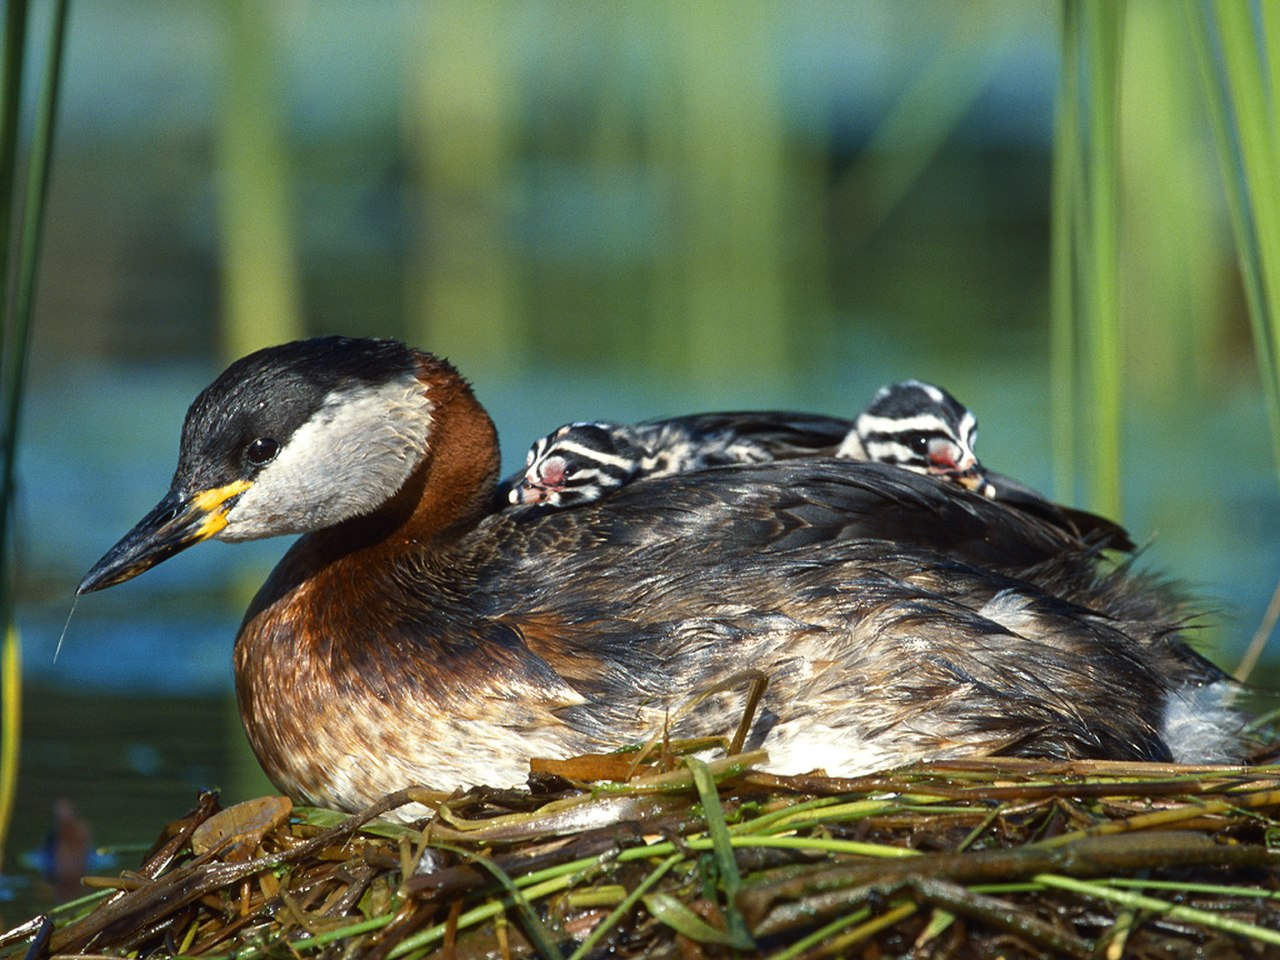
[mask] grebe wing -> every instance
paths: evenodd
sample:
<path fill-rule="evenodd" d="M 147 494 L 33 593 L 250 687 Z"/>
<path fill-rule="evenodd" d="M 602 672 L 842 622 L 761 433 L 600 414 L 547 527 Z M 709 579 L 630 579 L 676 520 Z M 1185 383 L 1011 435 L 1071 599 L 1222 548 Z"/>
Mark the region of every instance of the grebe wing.
<path fill-rule="evenodd" d="M 693 563 L 701 550 L 721 555 L 754 555 L 804 548 L 827 542 L 868 539 L 915 545 L 970 563 L 1010 570 L 1052 560 L 1066 552 L 1087 551 L 1090 545 L 1048 520 L 891 465 L 824 458 L 716 467 L 696 473 L 654 478 L 622 488 L 607 499 L 552 516 L 543 511 L 511 511 L 512 516 L 488 519 L 507 528 L 494 538 L 481 538 L 493 550 L 520 557 L 553 552 L 564 559 L 610 562 L 588 549 L 568 549 L 571 543 L 608 545 L 619 554 L 656 540 L 684 544 Z"/>
<path fill-rule="evenodd" d="M 1089 542 L 1112 549 L 1131 552 L 1137 547 L 1123 526 L 1100 515 L 1055 503 L 1034 489 L 1010 477 L 998 473 L 987 471 L 985 475 L 994 490 L 994 498 L 1025 513 L 1038 517 Z"/>

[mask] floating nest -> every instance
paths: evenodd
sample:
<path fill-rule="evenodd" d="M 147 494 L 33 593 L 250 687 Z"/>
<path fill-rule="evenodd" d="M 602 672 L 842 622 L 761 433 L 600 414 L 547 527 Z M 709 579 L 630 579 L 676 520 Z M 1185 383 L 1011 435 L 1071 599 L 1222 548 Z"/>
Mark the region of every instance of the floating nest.
<path fill-rule="evenodd" d="M 865 778 L 781 777 L 757 771 L 764 754 L 741 754 L 706 763 L 671 748 L 645 763 L 623 754 L 535 764 L 528 791 L 478 789 L 454 795 L 407 789 L 350 818 L 269 797 L 221 809 L 215 795 L 201 795 L 194 811 L 168 825 L 140 867 L 114 878 L 87 878 L 100 891 L 0 936 L 0 955 L 38 957 L 71 955 L 418 958 L 698 956 L 995 958 L 1042 957 L 1277 957 L 1280 948 L 1280 764 L 1237 768 L 1002 759 L 930 764 Z M 408 827 L 377 818 L 410 802 L 430 805 L 437 815 Z"/>

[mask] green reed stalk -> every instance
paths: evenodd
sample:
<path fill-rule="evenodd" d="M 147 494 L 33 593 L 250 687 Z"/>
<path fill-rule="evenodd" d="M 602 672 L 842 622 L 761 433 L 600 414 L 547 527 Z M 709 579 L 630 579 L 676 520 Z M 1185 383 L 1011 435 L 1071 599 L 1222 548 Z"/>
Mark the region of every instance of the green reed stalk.
<path fill-rule="evenodd" d="M 1126 389 L 1141 391 L 1168 411 L 1195 418 L 1205 392 L 1212 389 L 1223 282 L 1217 258 L 1207 255 L 1206 238 L 1217 237 L 1220 201 L 1208 190 L 1190 187 L 1216 180 L 1215 159 L 1203 152 L 1204 115 L 1201 106 L 1199 75 L 1185 67 L 1194 58 L 1181 6 L 1146 2 L 1128 8 L 1120 83 L 1123 90 L 1121 168 L 1141 173 L 1124 181 L 1121 230 L 1124 270 L 1122 300 L 1127 323 L 1132 324 L 1126 346 L 1133 361 L 1126 366 Z"/>
<path fill-rule="evenodd" d="M 796 222 L 788 185 L 797 161 L 787 142 L 778 63 L 770 53 L 777 36 L 780 6 L 761 0 L 732 4 L 669 3 L 665 6 L 673 27 L 665 36 L 676 75 L 674 128 L 654 132 L 657 137 L 674 139 L 675 176 L 683 193 L 681 213 L 675 220 L 679 259 L 672 279 L 683 318 L 679 339 L 666 346 L 677 369 L 713 383 L 734 382 L 747 369 L 760 378 L 786 374 L 794 361 L 785 320 L 790 293 L 784 267 Z"/>
<path fill-rule="evenodd" d="M 1121 478 L 1122 364 L 1118 259 L 1119 216 L 1117 131 L 1119 98 L 1118 75 L 1124 6 L 1119 0 L 1063 0 L 1063 67 L 1058 99 L 1053 190 L 1051 372 L 1055 461 L 1065 465 L 1054 481 L 1060 496 L 1070 495 L 1076 442 L 1076 397 L 1086 403 L 1092 441 L 1088 459 L 1088 499 L 1093 509 L 1117 518 L 1121 511 Z M 1087 362 L 1087 370 L 1079 370 L 1079 361 Z"/>
<path fill-rule="evenodd" d="M 0 743 L 0 864 L 12 815 L 18 775 L 21 716 L 21 645 L 14 619 L 12 534 L 10 529 L 15 489 L 15 466 L 26 377 L 44 205 L 47 190 L 67 16 L 66 0 L 55 0 L 27 173 L 25 196 L 18 232 L 18 256 L 13 277 L 9 275 L 11 231 L 14 227 L 19 118 L 25 45 L 27 2 L 15 0 L 7 8 L 0 100 L 0 267 L 0 305 L 4 319 L 3 375 L 4 379 L 3 416 L 4 461 L 0 479 L 0 627 L 4 633 L 0 655 L 0 711 L 4 725 Z"/>
<path fill-rule="evenodd" d="M 0 645 L 0 865 L 2 865 L 9 830 L 14 810 L 18 778 L 22 708 L 22 683 L 21 642 L 15 625 L 11 621 L 4 627 L 4 635 Z"/>
<path fill-rule="evenodd" d="M 1084 186 L 1079 133 L 1081 92 L 1078 59 L 1079 11 L 1076 3 L 1064 2 L 1062 22 L 1062 66 L 1056 97 L 1051 189 L 1050 350 L 1051 432 L 1054 493 L 1057 499 L 1071 503 L 1075 498 L 1076 455 L 1075 380 L 1077 330 L 1075 302 L 1075 206 Z"/>
<path fill-rule="evenodd" d="M 18 635 L 13 626 L 9 522 L 12 503 L 12 472 L 16 449 L 16 411 L 5 402 L 3 440 L 5 447 L 3 476 L 0 480 L 0 627 L 3 631 L 0 666 L 3 671 L 0 705 L 4 726 L 0 746 L 0 864 L 3 856 L 16 793 L 21 717 L 21 653 Z M 9 233 L 15 188 L 18 118 L 25 47 L 27 3 L 16 0 L 7 6 L 0 84 L 0 307 L 4 316 L 3 339 L 3 378 L 9 379 L 15 332 L 11 328 L 7 306 L 10 301 L 10 286 L 7 265 L 10 260 Z"/>
<path fill-rule="evenodd" d="M 524 78 L 508 24 L 512 8 L 498 0 L 443 0 L 421 6 L 424 26 L 433 42 L 420 45 L 411 82 L 409 125 L 421 187 L 432 195 L 429 250 L 422 247 L 421 262 L 412 270 L 417 317 L 409 323 L 411 338 L 427 343 L 465 369 L 498 372 L 516 367 L 535 335 L 522 314 L 521 268 L 511 244 L 512 218 L 522 199 L 518 192 L 520 101 Z"/>
<path fill-rule="evenodd" d="M 272 27 L 277 11 L 270 5 L 240 1 L 222 6 L 227 25 L 227 61 L 224 77 L 224 96 L 218 129 L 218 149 L 224 172 L 220 185 L 221 246 L 224 263 L 223 347 L 228 357 L 238 357 L 269 344 L 295 339 L 303 334 L 301 300 L 289 183 L 287 151 L 282 131 L 276 49 Z"/>
<path fill-rule="evenodd" d="M 1280 179 L 1280 123 L 1276 116 L 1280 78 L 1280 4 L 1261 3 L 1255 19 L 1254 6 L 1246 0 L 1185 0 L 1184 6 L 1200 62 L 1247 303 L 1256 354 L 1268 410 L 1273 452 L 1280 473 Z M 1258 630 L 1236 673 L 1244 680 L 1268 640 L 1269 630 Z"/>
<path fill-rule="evenodd" d="M 1280 470 L 1280 181 L 1280 126 L 1275 115 L 1280 87 L 1280 14 L 1275 4 L 1262 4 L 1257 21 L 1247 0 L 1185 0 L 1184 6 L 1199 59 L 1217 146 L 1229 214 L 1234 234 L 1258 362 L 1269 411 L 1273 449 Z M 1264 61 L 1262 48 L 1272 53 Z"/>
<path fill-rule="evenodd" d="M 1089 361 L 1092 374 L 1089 395 L 1094 442 L 1089 485 L 1089 502 L 1106 516 L 1121 516 L 1121 479 L 1120 474 L 1122 353 L 1120 339 L 1118 248 L 1118 163 L 1117 130 L 1119 91 L 1117 81 L 1124 5 L 1116 0 L 1086 0 L 1083 11 L 1083 28 L 1088 60 L 1089 80 L 1087 120 L 1088 128 L 1086 223 L 1077 236 L 1083 247 L 1077 252 L 1084 279 L 1082 300 L 1085 312 Z"/>

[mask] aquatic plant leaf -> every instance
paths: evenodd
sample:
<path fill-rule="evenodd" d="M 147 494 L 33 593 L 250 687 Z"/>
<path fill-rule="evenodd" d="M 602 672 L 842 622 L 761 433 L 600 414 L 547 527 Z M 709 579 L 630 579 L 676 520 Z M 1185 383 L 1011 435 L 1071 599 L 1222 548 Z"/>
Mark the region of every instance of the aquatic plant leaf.
<path fill-rule="evenodd" d="M 752 942 L 742 943 L 731 932 L 713 926 L 671 894 L 663 892 L 655 892 L 642 897 L 643 903 L 653 917 L 685 936 L 700 943 L 711 943 L 737 947 L 741 949 L 753 948 Z"/>
<path fill-rule="evenodd" d="M 223 810 L 209 818 L 194 831 L 191 840 L 193 852 L 200 856 L 211 851 L 219 851 L 222 860 L 229 862 L 242 862 L 251 859 L 264 837 L 287 820 L 292 810 L 292 802 L 285 796 L 268 796 L 245 801 Z"/>
<path fill-rule="evenodd" d="M 715 861 L 719 875 L 719 886 L 726 899 L 725 913 L 732 938 L 731 944 L 741 949 L 753 949 L 755 944 L 748 931 L 747 924 L 736 904 L 741 881 L 730 836 L 719 799 L 717 786 L 710 770 L 706 764 L 691 756 L 684 760 L 692 773 L 707 824 L 709 835 L 713 843 Z"/>

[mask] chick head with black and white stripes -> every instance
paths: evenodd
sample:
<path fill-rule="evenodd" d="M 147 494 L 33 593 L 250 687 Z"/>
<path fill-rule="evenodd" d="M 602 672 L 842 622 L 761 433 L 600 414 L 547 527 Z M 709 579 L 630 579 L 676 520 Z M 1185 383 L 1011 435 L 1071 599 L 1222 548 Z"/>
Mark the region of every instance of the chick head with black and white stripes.
<path fill-rule="evenodd" d="M 512 504 L 544 504 L 556 507 L 564 507 L 591 502 L 634 479 L 644 453 L 632 437 L 630 428 L 623 425 L 594 421 L 569 423 L 535 442 L 528 453 L 524 477 L 509 491 L 508 498 Z"/>
<path fill-rule="evenodd" d="M 907 380 L 882 387 L 874 396 L 866 410 L 857 417 L 853 434 L 841 449 L 841 455 L 858 456 L 873 461 L 896 465 L 916 472 L 950 479 L 976 491 L 989 495 L 987 480 L 974 451 L 978 427 L 976 416 L 945 389 L 919 380 Z"/>

